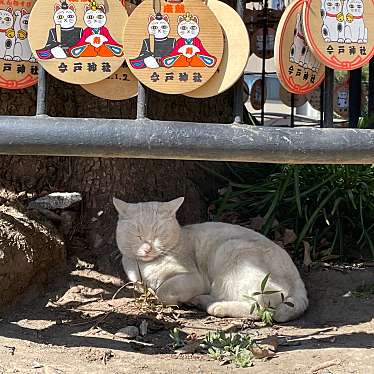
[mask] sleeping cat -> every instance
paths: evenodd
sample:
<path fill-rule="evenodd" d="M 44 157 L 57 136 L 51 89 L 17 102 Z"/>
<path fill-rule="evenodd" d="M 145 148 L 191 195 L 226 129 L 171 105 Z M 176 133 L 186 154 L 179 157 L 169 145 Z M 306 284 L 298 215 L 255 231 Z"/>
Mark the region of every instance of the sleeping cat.
<path fill-rule="evenodd" d="M 262 235 L 249 229 L 236 225 L 210 222 L 180 227 L 175 216 L 184 199 L 180 198 L 167 202 L 151 202 L 130 204 L 114 198 L 113 202 L 119 214 L 116 235 L 117 243 L 122 256 L 122 264 L 130 281 L 145 281 L 148 286 L 154 290 L 161 301 L 170 305 L 181 303 L 187 303 L 201 308 L 214 316 L 258 319 L 257 315 L 251 314 L 251 304 L 244 299 L 244 295 L 250 295 L 259 290 L 261 282 L 267 274 L 271 273 L 267 286 L 269 290 L 278 290 L 283 293 L 286 304 L 282 301 L 280 293 L 269 294 L 264 297 L 257 296 L 260 305 L 269 304 L 275 308 L 274 319 L 281 323 L 298 317 L 306 310 L 308 303 L 306 289 L 295 266 L 286 251 Z"/>
<path fill-rule="evenodd" d="M 12 8 L 8 7 L 7 9 L 0 9 L 0 59 L 8 60 L 12 60 L 13 56 L 13 52 L 15 36 L 15 32 L 13 28 L 14 20 L 12 12 Z"/>

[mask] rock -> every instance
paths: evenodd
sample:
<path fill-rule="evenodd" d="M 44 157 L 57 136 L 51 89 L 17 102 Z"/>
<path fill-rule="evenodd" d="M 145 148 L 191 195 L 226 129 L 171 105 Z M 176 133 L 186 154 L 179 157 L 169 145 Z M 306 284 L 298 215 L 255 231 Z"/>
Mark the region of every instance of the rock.
<path fill-rule="evenodd" d="M 0 206 L 0 241 L 1 245 L 0 262 L 0 310 L 4 309 L 27 291 L 38 294 L 43 290 L 43 286 L 47 282 L 49 274 L 57 275 L 58 271 L 63 271 L 66 261 L 66 256 L 64 244 L 59 235 L 52 225 L 46 223 L 42 223 L 30 218 L 24 213 L 14 207 Z"/>
<path fill-rule="evenodd" d="M 139 337 L 139 331 L 138 327 L 134 326 L 127 326 L 127 327 L 120 329 L 115 335 L 118 337 L 129 339 L 132 339 L 137 337 L 138 335 Z"/>
<path fill-rule="evenodd" d="M 146 336 L 148 331 L 148 322 L 145 320 L 143 320 L 140 325 L 139 328 L 141 337 L 142 336 Z"/>
<path fill-rule="evenodd" d="M 82 197 L 80 193 L 74 192 L 71 193 L 67 192 L 55 192 L 42 197 L 40 197 L 33 201 L 29 203 L 28 207 L 32 209 L 39 209 L 39 208 L 52 210 L 59 209 L 64 209 L 68 208 L 77 203 L 82 201 Z"/>

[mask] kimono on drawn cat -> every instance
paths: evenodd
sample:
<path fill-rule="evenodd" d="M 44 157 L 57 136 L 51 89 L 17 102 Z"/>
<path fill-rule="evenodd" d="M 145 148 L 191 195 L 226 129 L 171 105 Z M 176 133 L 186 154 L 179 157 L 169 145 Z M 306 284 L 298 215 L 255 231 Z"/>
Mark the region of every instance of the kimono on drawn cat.
<path fill-rule="evenodd" d="M 209 54 L 198 37 L 200 30 L 198 17 L 188 13 L 183 16 L 178 16 L 178 35 L 180 36 L 170 54 L 162 59 L 162 64 L 166 67 L 213 67 L 217 61 L 216 57 Z"/>
<path fill-rule="evenodd" d="M 156 202 L 129 204 L 115 198 L 113 202 L 119 214 L 116 235 L 117 243 L 122 256 L 122 264 L 130 282 L 142 281 L 155 291 L 160 300 L 166 304 L 173 305 L 180 303 L 186 303 L 198 306 L 214 316 L 221 317 L 241 317 L 258 319 L 258 316 L 251 313 L 251 304 L 243 298 L 259 290 L 261 282 L 267 274 L 271 274 L 267 285 L 270 290 L 276 290 L 280 292 L 256 297 L 260 305 L 270 305 L 275 308 L 274 320 L 282 322 L 297 318 L 307 309 L 308 303 L 306 289 L 295 266 L 286 251 L 262 235 L 244 227 L 222 223 L 210 222 L 180 227 L 174 215 L 182 203 L 183 198 L 164 203 Z M 282 301 L 281 292 L 285 298 Z"/>
<path fill-rule="evenodd" d="M 0 59 L 8 60 L 12 60 L 13 56 L 13 52 L 15 40 L 15 32 L 13 27 L 14 23 L 13 11 L 11 7 L 6 8 L 8 9 L 0 9 Z"/>
<path fill-rule="evenodd" d="M 129 61 L 131 65 L 134 69 L 151 68 L 159 68 L 162 64 L 162 58 L 170 54 L 174 47 L 175 43 L 175 38 L 168 38 L 170 31 L 169 17 L 160 13 L 157 13 L 149 17 L 148 24 L 148 31 L 149 35 L 154 37 L 154 46 L 152 51 L 151 41 L 150 37 L 143 40 L 141 50 L 139 56 Z"/>
<path fill-rule="evenodd" d="M 75 45 L 71 47 L 70 52 L 71 55 L 76 58 L 81 57 L 94 57 L 98 56 L 105 57 L 121 56 L 123 53 L 123 47 L 113 39 L 109 31 L 105 26 L 107 19 L 104 5 L 97 5 L 95 1 L 91 1 L 90 4 L 85 6 L 84 22 L 87 26 L 80 39 Z"/>
<path fill-rule="evenodd" d="M 49 30 L 47 42 L 43 49 L 35 50 L 39 59 L 44 60 L 55 58 L 65 58 L 69 56 L 69 49 L 80 40 L 82 33 L 82 28 L 76 26 L 77 18 L 74 5 L 70 5 L 64 0 L 59 4 L 55 4 L 54 20 L 56 27 Z M 61 40 L 58 40 L 57 26 L 61 26 Z"/>

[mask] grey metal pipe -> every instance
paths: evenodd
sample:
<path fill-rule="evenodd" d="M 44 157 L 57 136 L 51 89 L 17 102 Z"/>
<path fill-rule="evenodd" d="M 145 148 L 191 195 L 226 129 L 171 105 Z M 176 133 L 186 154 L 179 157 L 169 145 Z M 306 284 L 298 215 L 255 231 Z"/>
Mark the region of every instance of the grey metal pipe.
<path fill-rule="evenodd" d="M 242 125 L 155 121 L 147 120 L 131 120 L 25 117 L 0 117 L 0 154 L 25 155 L 46 155 L 136 158 L 235 161 L 293 163 L 374 163 L 374 130 L 318 128 L 306 127 L 292 128 L 257 127 Z"/>

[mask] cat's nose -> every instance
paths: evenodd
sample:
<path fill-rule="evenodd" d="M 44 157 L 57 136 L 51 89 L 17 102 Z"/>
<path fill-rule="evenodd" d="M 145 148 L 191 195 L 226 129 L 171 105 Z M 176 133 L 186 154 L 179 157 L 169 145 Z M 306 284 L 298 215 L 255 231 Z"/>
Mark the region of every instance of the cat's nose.
<path fill-rule="evenodd" d="M 146 254 L 150 252 L 152 248 L 150 244 L 148 243 L 144 243 L 140 246 L 139 251 L 140 252 Z"/>

